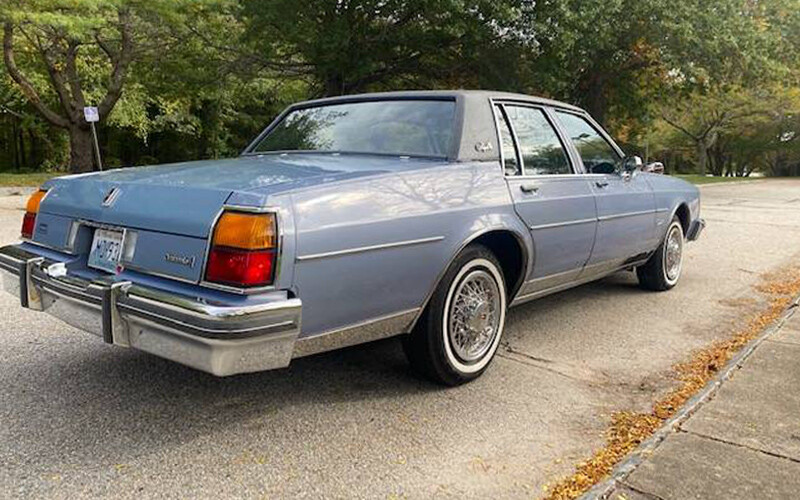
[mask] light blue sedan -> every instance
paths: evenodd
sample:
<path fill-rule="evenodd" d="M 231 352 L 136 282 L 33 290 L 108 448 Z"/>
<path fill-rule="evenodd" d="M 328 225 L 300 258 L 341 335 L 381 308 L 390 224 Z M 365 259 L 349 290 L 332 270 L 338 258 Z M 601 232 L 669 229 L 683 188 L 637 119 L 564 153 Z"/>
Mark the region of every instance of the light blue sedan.
<path fill-rule="evenodd" d="M 19 297 L 21 307 L 48 313 L 111 344 L 138 349 L 220 376 L 284 367 L 299 357 L 400 334 L 412 368 L 439 382 L 454 385 L 476 378 L 488 367 L 501 341 L 507 308 L 624 270 L 635 269 L 643 289 L 663 291 L 674 287 L 681 276 L 685 241 L 697 239 L 704 227 L 697 188 L 676 178 L 645 172 L 638 157 L 628 157 L 587 113 L 570 105 L 528 96 L 495 92 L 445 91 L 372 94 L 304 102 L 287 108 L 238 158 L 116 170 L 58 178 L 47 182 L 29 201 L 22 228 L 22 243 L 0 249 L 0 269 L 5 289 Z"/>

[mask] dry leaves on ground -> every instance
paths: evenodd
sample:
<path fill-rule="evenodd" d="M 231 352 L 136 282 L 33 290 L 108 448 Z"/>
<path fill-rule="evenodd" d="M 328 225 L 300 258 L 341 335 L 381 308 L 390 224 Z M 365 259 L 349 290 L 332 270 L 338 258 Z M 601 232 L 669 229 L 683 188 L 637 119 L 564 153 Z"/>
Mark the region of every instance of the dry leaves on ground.
<path fill-rule="evenodd" d="M 726 340 L 715 342 L 708 347 L 695 353 L 690 360 L 678 364 L 673 368 L 680 385 L 654 404 L 651 413 L 617 412 L 612 415 L 611 424 L 606 433 L 606 444 L 588 460 L 578 465 L 573 474 L 560 480 L 548 488 L 545 498 L 549 500 L 563 500 L 576 498 L 610 475 L 611 471 L 623 458 L 651 435 L 694 395 L 702 389 L 727 363 L 740 350 L 780 317 L 800 291 L 800 270 L 793 270 L 766 277 L 764 283 L 756 288 L 767 297 L 767 306 L 748 320 L 746 326 L 736 331 Z"/>

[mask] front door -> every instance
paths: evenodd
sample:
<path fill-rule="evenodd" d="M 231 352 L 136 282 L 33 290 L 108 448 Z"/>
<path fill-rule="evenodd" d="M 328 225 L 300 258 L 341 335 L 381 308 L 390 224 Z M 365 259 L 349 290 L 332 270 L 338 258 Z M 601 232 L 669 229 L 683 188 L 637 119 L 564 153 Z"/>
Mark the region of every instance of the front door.
<path fill-rule="evenodd" d="M 564 111 L 556 111 L 556 115 L 565 133 L 573 143 L 582 161 L 585 171 L 591 174 L 591 187 L 596 197 L 598 222 L 596 241 L 585 272 L 602 274 L 632 261 L 639 260 L 654 247 L 656 238 L 655 197 L 646 177 L 637 173 L 622 173 L 621 168 L 621 156 L 616 147 L 600 132 L 599 128 L 584 116 Z"/>
<path fill-rule="evenodd" d="M 590 183 L 585 176 L 577 174 L 569 155 L 551 122 L 551 118 L 543 108 L 518 104 L 497 104 L 495 109 L 501 137 L 506 178 L 516 211 L 530 229 L 535 251 L 532 270 L 519 294 L 521 299 L 572 281 L 579 275 L 590 256 L 595 236 L 595 228 L 597 223 L 595 201 Z"/>

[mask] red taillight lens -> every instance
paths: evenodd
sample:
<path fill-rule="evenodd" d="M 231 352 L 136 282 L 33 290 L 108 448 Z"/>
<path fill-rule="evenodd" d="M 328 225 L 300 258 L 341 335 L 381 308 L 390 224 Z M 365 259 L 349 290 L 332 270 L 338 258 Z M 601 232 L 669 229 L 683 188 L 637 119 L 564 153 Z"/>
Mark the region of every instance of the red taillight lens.
<path fill-rule="evenodd" d="M 206 272 L 206 281 L 229 285 L 249 287 L 272 284 L 276 252 L 273 250 L 251 251 L 221 247 L 213 247 L 210 252 Z"/>
<path fill-rule="evenodd" d="M 36 213 L 27 212 L 24 216 L 22 226 L 21 234 L 23 238 L 30 239 L 33 237 L 36 221 Z"/>

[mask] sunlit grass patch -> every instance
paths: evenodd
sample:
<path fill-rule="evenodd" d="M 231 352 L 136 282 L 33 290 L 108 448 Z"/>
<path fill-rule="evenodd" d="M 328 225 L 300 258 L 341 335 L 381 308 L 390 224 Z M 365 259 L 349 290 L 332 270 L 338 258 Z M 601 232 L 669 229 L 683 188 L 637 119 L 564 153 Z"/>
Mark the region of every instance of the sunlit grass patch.
<path fill-rule="evenodd" d="M 674 176 L 695 184 L 708 184 L 729 182 L 748 181 L 757 180 L 760 178 L 748 177 L 733 177 L 711 176 L 707 176 L 696 174 L 682 174 Z"/>
<path fill-rule="evenodd" d="M 46 181 L 53 177 L 63 174 L 35 172 L 33 173 L 0 173 L 0 187 L 37 187 Z"/>

